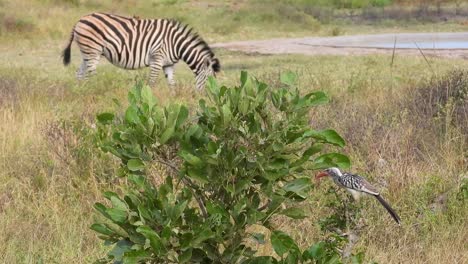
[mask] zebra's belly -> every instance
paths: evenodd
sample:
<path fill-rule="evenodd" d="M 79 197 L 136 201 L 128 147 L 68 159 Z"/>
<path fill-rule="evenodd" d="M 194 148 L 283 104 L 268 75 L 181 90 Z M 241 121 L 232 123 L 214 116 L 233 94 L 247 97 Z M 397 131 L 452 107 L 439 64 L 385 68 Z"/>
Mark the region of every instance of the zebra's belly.
<path fill-rule="evenodd" d="M 103 53 L 103 56 L 111 63 L 116 66 L 120 68 L 131 70 L 134 70 L 142 68 L 147 67 L 149 66 L 148 61 L 148 56 L 145 56 L 145 58 L 141 60 L 136 60 L 132 58 L 127 57 L 122 54 L 119 56 L 114 54 L 110 54 L 108 50 L 106 48 Z"/>
<path fill-rule="evenodd" d="M 134 64 L 130 62 L 131 63 L 121 62 L 110 62 L 114 65 L 120 68 L 130 70 L 134 70 L 144 68 L 149 66 L 150 65 L 136 63 Z"/>

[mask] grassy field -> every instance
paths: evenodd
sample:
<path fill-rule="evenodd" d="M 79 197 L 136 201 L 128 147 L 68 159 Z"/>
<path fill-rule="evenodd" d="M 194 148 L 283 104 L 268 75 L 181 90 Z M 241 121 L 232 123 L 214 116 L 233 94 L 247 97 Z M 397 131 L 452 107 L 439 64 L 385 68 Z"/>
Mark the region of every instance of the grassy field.
<path fill-rule="evenodd" d="M 430 24 L 414 24 L 402 27 L 380 25 L 376 27 L 352 25 L 322 24 L 308 16 L 299 21 L 270 11 L 271 21 L 252 12 L 260 3 L 225 3 L 164 1 L 154 6 L 148 1 L 128 1 L 114 6 L 111 1 L 0 1 L 1 13 L 0 60 L 0 263 L 89 263 L 104 255 L 107 249 L 89 228 L 96 216 L 91 206 L 102 199 L 101 190 L 116 189 L 121 182 L 112 176 L 116 167 L 114 160 L 95 149 L 92 136 L 95 113 L 115 108 L 113 97 L 123 101 L 136 78 L 147 78 L 148 70 L 124 71 L 102 61 L 97 75 L 85 82 L 76 82 L 74 73 L 80 62 L 77 47 L 72 48 L 72 66 L 64 68 L 59 56 L 73 23 L 82 15 L 98 9 L 150 17 L 177 17 L 195 26 L 209 42 L 217 41 L 305 35 L 330 35 L 336 26 L 346 33 L 418 30 L 437 31 L 462 30 L 463 26 L 456 23 Z M 367 198 L 364 202 L 366 225 L 361 231 L 356 249 L 365 251 L 367 259 L 383 263 L 468 263 L 468 201 L 462 190 L 468 180 L 468 125 L 467 116 L 468 72 L 452 72 L 468 68 L 468 61 L 417 57 L 396 57 L 392 66 L 390 56 L 339 57 L 335 56 L 308 57 L 296 55 L 272 56 L 258 56 L 215 50 L 222 63 L 223 71 L 218 78 L 220 82 L 232 85 L 237 83 L 241 69 L 272 85 L 278 82 L 280 72 L 291 70 L 298 73 L 302 91 L 324 90 L 332 97 L 331 103 L 311 113 L 311 125 L 318 128 L 333 128 L 342 134 L 348 143 L 344 151 L 352 158 L 354 171 L 366 174 L 382 190 L 384 195 L 401 215 L 404 224 L 398 229 L 375 201 Z M 284 219 L 276 219 L 277 224 L 297 237 L 304 247 L 322 238 L 316 221 L 330 213 L 321 199 L 326 188 L 321 189 L 314 190 L 304 209 L 311 212 L 312 217 L 294 224 Z M 176 68 L 177 90 L 171 92 L 162 77 L 154 91 L 161 102 L 178 101 L 193 105 L 204 95 L 194 92 L 194 79 L 186 66 L 181 64 Z M 243 19 L 220 19 L 237 15 Z M 235 14 L 229 13 L 230 8 L 241 11 Z"/>

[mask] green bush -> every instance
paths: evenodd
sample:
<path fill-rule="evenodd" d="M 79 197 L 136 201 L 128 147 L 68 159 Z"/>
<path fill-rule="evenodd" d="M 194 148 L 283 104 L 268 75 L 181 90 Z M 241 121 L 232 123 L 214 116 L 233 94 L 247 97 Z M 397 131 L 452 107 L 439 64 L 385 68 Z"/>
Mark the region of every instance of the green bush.
<path fill-rule="evenodd" d="M 149 87 L 139 84 L 128 93 L 129 105 L 124 114 L 104 113 L 98 115 L 98 134 L 101 149 L 112 154 L 121 160 L 121 176 L 127 177 L 129 185 L 122 198 L 114 192 L 103 193 L 110 205 L 98 203 L 94 207 L 107 219 L 95 224 L 91 228 L 100 234 L 101 238 L 114 247 L 101 262 L 128 263 L 146 262 L 153 263 L 296 263 L 300 262 L 325 263 L 334 260 L 339 262 L 339 254 L 334 245 L 320 242 L 303 251 L 289 235 L 273 227 L 271 223 L 275 215 L 284 215 L 294 219 L 308 217 L 298 204 L 307 198 L 311 187 L 311 171 L 330 166 L 349 167 L 349 159 L 344 155 L 334 152 L 324 153 L 327 149 L 344 146 L 344 141 L 334 130 L 315 130 L 310 127 L 308 114 L 312 107 L 329 102 L 327 96 L 319 91 L 301 95 L 295 86 L 296 76 L 290 72 L 281 76 L 282 87 L 272 88 L 242 72 L 240 86 L 229 88 L 218 85 L 214 79 L 209 79 L 207 87 L 207 99 L 201 99 L 196 113 L 190 114 L 188 108 L 179 104 L 171 104 L 165 107 L 159 106 Z M 246 238 L 253 237 L 260 243 L 265 243 L 263 234 L 250 234 L 246 228 L 254 224 L 264 226 L 271 231 L 271 244 L 279 259 L 269 256 L 258 256 L 253 248 L 246 245 Z M 150 176 L 149 166 L 158 162 L 172 172 L 158 186 Z"/>

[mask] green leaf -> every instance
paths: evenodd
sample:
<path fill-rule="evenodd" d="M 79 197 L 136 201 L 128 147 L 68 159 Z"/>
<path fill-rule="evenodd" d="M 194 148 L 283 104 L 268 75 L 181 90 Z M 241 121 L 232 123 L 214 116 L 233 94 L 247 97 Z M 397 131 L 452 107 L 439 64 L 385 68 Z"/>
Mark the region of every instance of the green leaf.
<path fill-rule="evenodd" d="M 176 127 L 180 127 L 187 119 L 189 114 L 188 108 L 183 105 L 181 105 L 180 108 L 176 123 Z"/>
<path fill-rule="evenodd" d="M 98 122 L 104 125 L 111 124 L 114 119 L 114 114 L 112 113 L 100 113 L 102 114 L 98 114 L 97 117 Z"/>
<path fill-rule="evenodd" d="M 349 158 L 345 155 L 338 153 L 328 153 L 320 156 L 315 159 L 314 162 L 312 169 L 323 169 L 331 167 L 338 167 L 346 169 L 350 167 L 351 166 L 351 162 Z"/>
<path fill-rule="evenodd" d="M 181 241 L 180 239 L 181 244 L 180 246 L 181 250 L 187 250 L 191 249 L 191 246 L 193 238 L 193 234 L 191 233 L 183 233 L 181 236 Z"/>
<path fill-rule="evenodd" d="M 304 199 L 307 198 L 311 185 L 310 179 L 308 178 L 298 178 L 296 179 L 291 181 L 287 183 L 283 186 L 283 190 L 290 193 L 293 193 L 300 197 Z"/>
<path fill-rule="evenodd" d="M 296 252 L 294 253 L 300 252 L 300 251 L 297 245 L 291 237 L 290 237 L 285 233 L 281 231 L 273 231 L 271 234 L 271 243 L 273 247 L 273 248 L 278 255 L 282 257 L 285 254 L 289 252 Z"/>
<path fill-rule="evenodd" d="M 288 208 L 286 209 L 281 211 L 280 214 L 287 216 L 294 219 L 303 219 L 307 217 L 307 214 L 302 210 L 298 208 Z"/>
<path fill-rule="evenodd" d="M 303 254 L 303 259 L 306 260 L 322 260 L 324 256 L 324 249 L 325 245 L 324 242 L 320 242 L 318 243 L 317 243 L 308 248 Z"/>
<path fill-rule="evenodd" d="M 295 264 L 299 263 L 300 253 L 298 252 L 294 252 L 293 254 L 289 253 L 287 257 L 283 262 L 283 263 L 288 264 Z"/>
<path fill-rule="evenodd" d="M 241 83 L 241 87 L 244 87 L 248 80 L 248 73 L 245 71 L 241 71 L 241 75 L 240 79 Z"/>
<path fill-rule="evenodd" d="M 230 123 L 233 117 L 228 105 L 226 104 L 222 106 L 223 117 L 224 125 L 226 126 L 230 125 Z"/>
<path fill-rule="evenodd" d="M 127 162 L 127 166 L 130 171 L 143 171 L 145 168 L 145 164 L 139 159 L 131 159 Z"/>
<path fill-rule="evenodd" d="M 314 92 L 310 94 L 312 98 L 309 99 L 309 106 L 315 106 L 319 105 L 326 104 L 329 102 L 329 99 L 325 92 L 317 91 L 319 92 Z"/>
<path fill-rule="evenodd" d="M 195 168 L 188 168 L 187 171 L 187 175 L 191 178 L 196 180 L 203 184 L 208 183 L 208 179 L 207 176 L 203 170 L 199 170 Z"/>
<path fill-rule="evenodd" d="M 129 106 L 125 114 L 125 119 L 128 123 L 132 124 L 136 124 L 140 123 L 140 120 L 138 116 L 138 109 L 134 106 Z"/>
<path fill-rule="evenodd" d="M 257 257 L 253 257 L 248 259 L 241 263 L 244 264 L 275 264 L 279 262 L 274 258 L 270 256 L 259 256 Z"/>
<path fill-rule="evenodd" d="M 200 158 L 186 151 L 180 151 L 179 154 L 180 157 L 185 161 L 191 165 L 192 165 L 196 167 L 202 167 L 204 163 Z"/>
<path fill-rule="evenodd" d="M 128 210 L 128 207 L 126 203 L 116 196 L 112 196 L 110 199 L 114 208 L 124 211 Z"/>
<path fill-rule="evenodd" d="M 219 90 L 218 85 L 216 80 L 213 76 L 209 76 L 211 77 L 208 77 L 208 83 L 207 87 L 209 92 L 214 95 L 218 96 L 219 94 Z"/>
<path fill-rule="evenodd" d="M 260 233 L 253 233 L 252 236 L 256 242 L 263 245 L 264 243 L 265 245 L 265 235 Z"/>
<path fill-rule="evenodd" d="M 96 223 L 92 225 L 91 225 L 90 229 L 91 229 L 97 232 L 108 236 L 112 236 L 115 235 L 115 232 L 114 232 L 104 224 Z"/>
<path fill-rule="evenodd" d="M 170 216 L 172 221 L 177 221 L 182 215 L 188 203 L 187 199 L 186 201 L 181 202 L 174 206 L 172 212 L 171 216 Z"/>
<path fill-rule="evenodd" d="M 214 237 L 216 235 L 209 229 L 203 229 L 205 230 L 200 230 L 200 232 L 197 232 L 194 238 L 193 237 L 192 246 L 194 247 L 198 247 L 202 242 L 206 240 Z"/>
<path fill-rule="evenodd" d="M 328 143 L 342 147 L 346 146 L 345 145 L 345 142 L 343 138 L 334 130 L 328 129 L 319 131 L 314 130 L 310 130 L 305 133 L 304 133 L 303 137 L 311 137 L 317 139 L 322 140 Z"/>
<path fill-rule="evenodd" d="M 169 241 L 171 237 L 172 233 L 172 231 L 170 226 L 165 226 L 161 232 L 160 231 L 160 236 L 162 244 L 166 246 L 169 244 Z"/>
<path fill-rule="evenodd" d="M 291 165 L 292 169 L 294 167 L 296 167 L 303 165 L 305 162 L 309 161 L 310 157 L 315 154 L 320 152 L 323 148 L 323 144 L 317 143 L 315 143 L 309 148 L 305 151 L 304 152 L 301 158 L 297 160 L 292 164 Z"/>
<path fill-rule="evenodd" d="M 109 216 L 111 220 L 117 223 L 125 223 L 127 219 L 127 212 L 125 211 L 113 208 L 109 208 L 105 210 L 107 211 L 106 212 Z"/>
<path fill-rule="evenodd" d="M 239 98 L 238 105 L 239 112 L 244 115 L 247 115 L 245 114 L 249 113 L 250 105 L 251 101 L 244 97 L 240 97 L 242 98 Z"/>
<path fill-rule="evenodd" d="M 98 211 L 104 216 L 108 218 L 109 218 L 111 217 L 107 214 L 106 209 L 107 211 L 107 207 L 100 203 L 95 203 L 94 206 L 94 208 Z"/>
<path fill-rule="evenodd" d="M 148 226 L 141 226 L 137 228 L 136 231 L 146 237 L 150 242 L 150 244 L 152 248 L 156 254 L 161 254 L 159 253 L 163 252 L 163 247 L 164 247 L 158 234 Z"/>
<path fill-rule="evenodd" d="M 142 101 L 148 104 L 149 108 L 150 111 L 157 103 L 156 97 L 154 95 L 150 87 L 146 85 L 142 87 L 141 93 Z"/>
<path fill-rule="evenodd" d="M 123 259 L 123 264 L 133 264 L 144 263 L 145 260 L 149 260 L 151 258 L 151 254 L 148 252 L 144 250 L 136 250 L 134 251 L 130 251 L 125 253 Z"/>
<path fill-rule="evenodd" d="M 289 71 L 281 74 L 280 79 L 281 83 L 285 84 L 289 86 L 294 86 L 296 84 L 297 80 L 297 74 L 294 73 Z"/>
<path fill-rule="evenodd" d="M 114 247 L 108 254 L 109 256 L 113 257 L 114 262 L 117 262 L 122 261 L 124 254 L 130 251 L 133 244 L 132 242 L 125 239 L 124 239 L 117 242 Z"/>
<path fill-rule="evenodd" d="M 200 126 L 196 124 L 193 125 L 191 125 L 185 134 L 184 137 L 188 140 L 192 137 L 198 140 L 203 132 Z"/>
<path fill-rule="evenodd" d="M 129 174 L 128 177 L 129 180 L 135 184 L 138 188 L 143 189 L 146 187 L 146 181 L 145 177 L 141 175 Z"/>
<path fill-rule="evenodd" d="M 190 261 L 192 257 L 192 249 L 191 248 L 184 251 L 179 255 L 178 259 L 179 263 L 186 263 Z"/>
<path fill-rule="evenodd" d="M 163 144 L 164 144 L 173 136 L 175 132 L 175 128 L 172 126 L 168 127 L 167 127 L 165 131 L 162 134 L 160 138 L 160 143 Z"/>
<path fill-rule="evenodd" d="M 352 255 L 351 262 L 353 264 L 359 264 L 364 263 L 364 254 L 363 252 L 359 252 L 359 253 L 353 256 Z"/>

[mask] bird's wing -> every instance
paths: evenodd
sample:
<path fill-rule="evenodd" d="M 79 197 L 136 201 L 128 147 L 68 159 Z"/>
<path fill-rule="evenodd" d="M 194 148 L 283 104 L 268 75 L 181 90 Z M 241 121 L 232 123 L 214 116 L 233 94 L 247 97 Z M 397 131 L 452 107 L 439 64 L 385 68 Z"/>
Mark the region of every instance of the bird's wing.
<path fill-rule="evenodd" d="M 359 178 L 360 178 L 361 187 L 361 191 L 372 195 L 379 195 L 379 192 L 377 188 L 376 188 L 365 179 L 359 176 L 355 176 Z"/>

